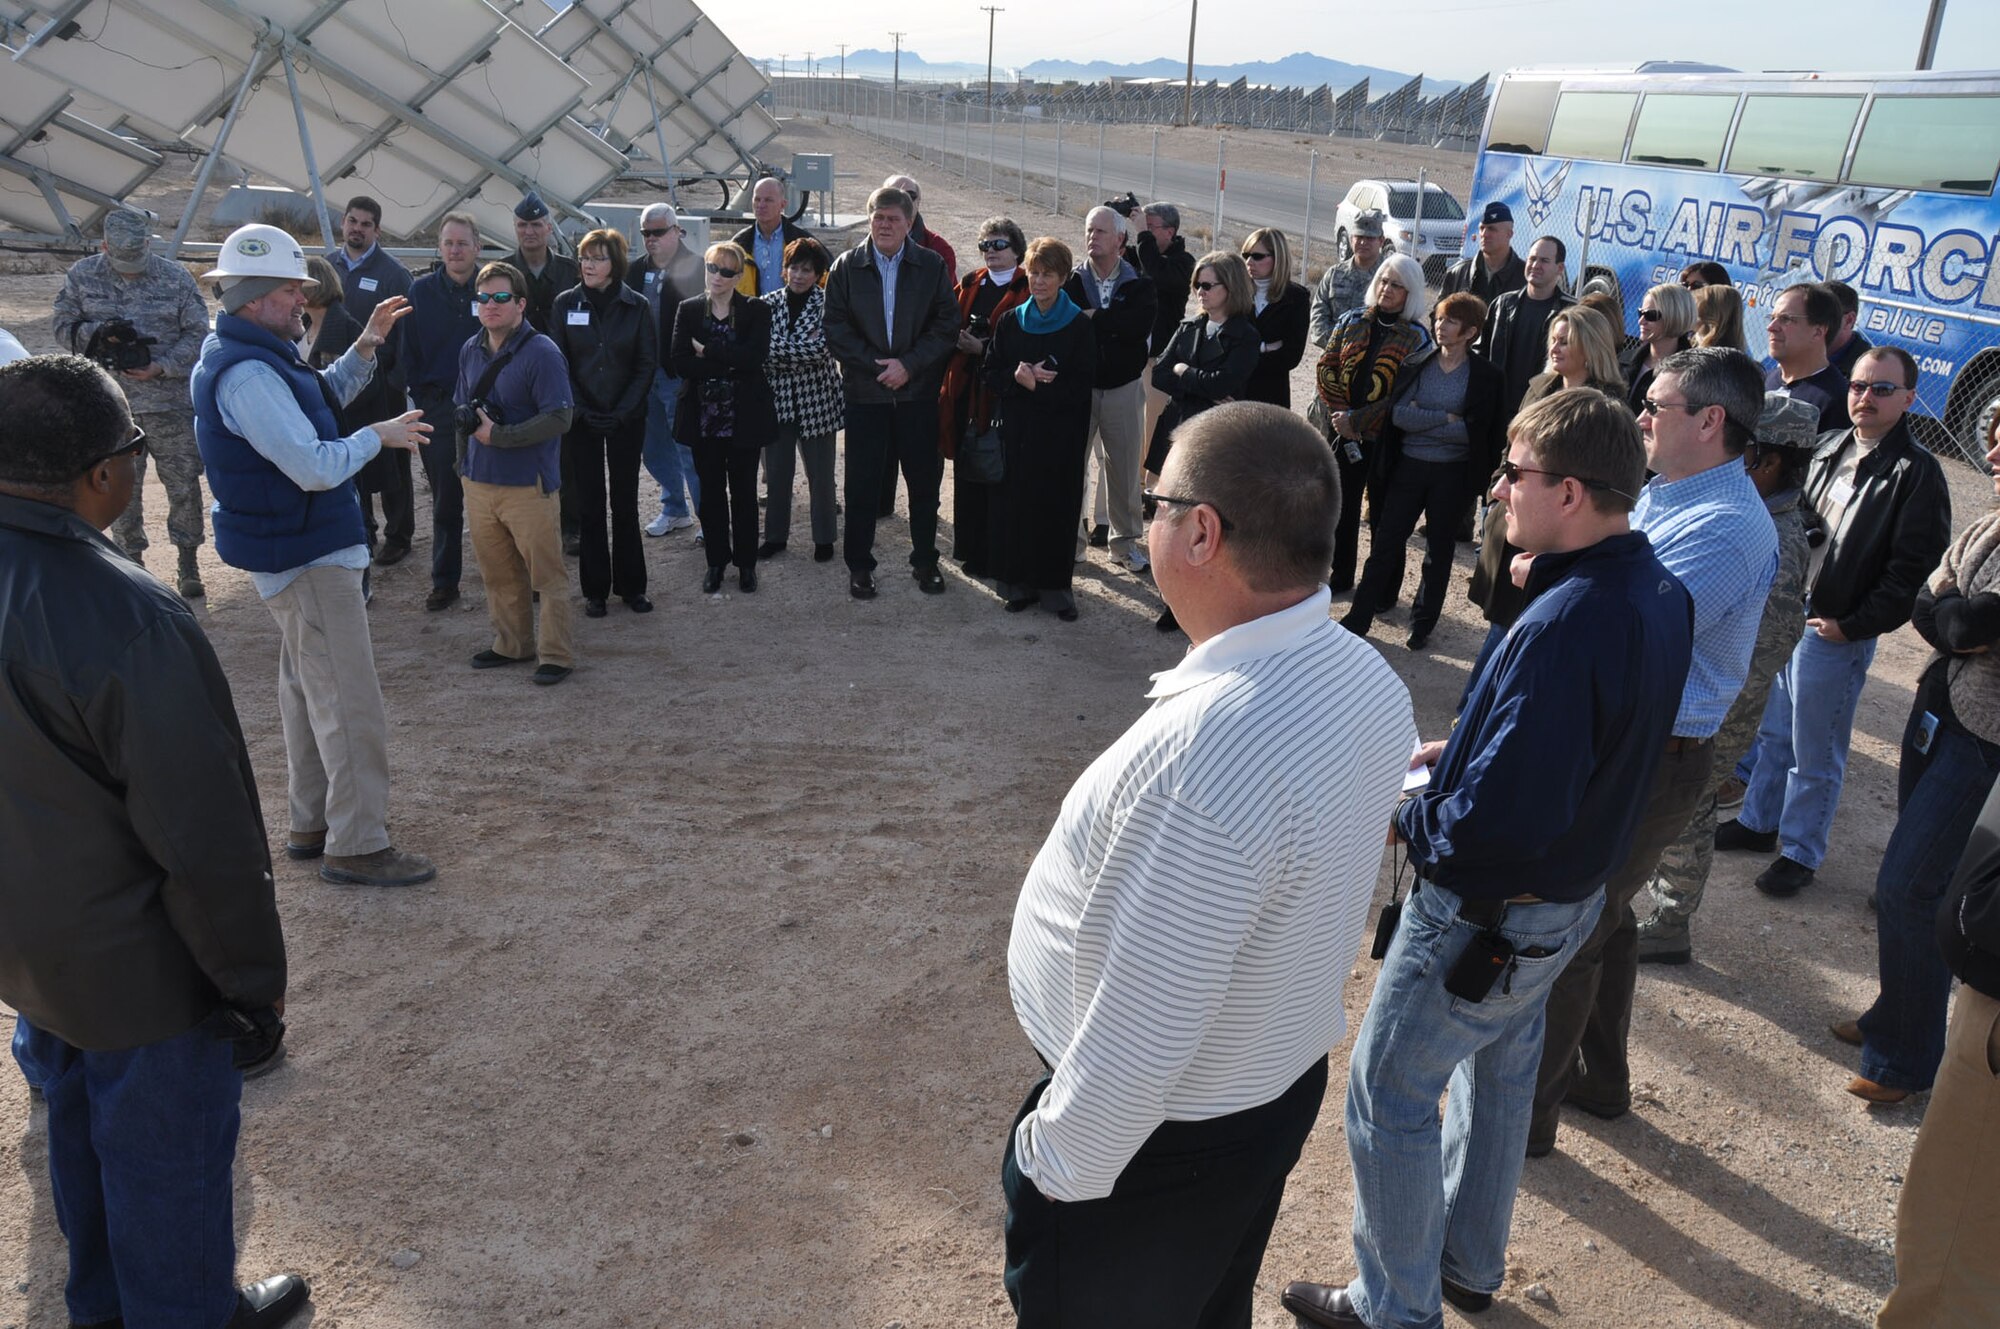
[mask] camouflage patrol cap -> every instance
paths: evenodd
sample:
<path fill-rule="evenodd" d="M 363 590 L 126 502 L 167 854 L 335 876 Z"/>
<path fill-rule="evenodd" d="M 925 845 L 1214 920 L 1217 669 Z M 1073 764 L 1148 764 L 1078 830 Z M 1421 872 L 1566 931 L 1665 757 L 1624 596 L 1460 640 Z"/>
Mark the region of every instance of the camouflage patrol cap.
<path fill-rule="evenodd" d="M 1757 445 L 1766 448 L 1779 448 L 1810 451 L 1816 446 L 1819 433 L 1820 412 L 1809 403 L 1784 393 L 1772 392 L 1765 394 L 1763 406 L 1754 432 Z"/>
<path fill-rule="evenodd" d="M 1359 238 L 1371 237 L 1379 239 L 1384 238 L 1384 229 L 1385 217 L 1381 210 L 1371 208 L 1359 212 L 1355 217 L 1352 230 L 1354 237 Z"/>
<path fill-rule="evenodd" d="M 129 208 L 114 208 L 104 216 L 103 230 L 107 256 L 113 268 L 122 274 L 137 275 L 146 271 L 150 238 L 150 218 L 145 214 Z"/>

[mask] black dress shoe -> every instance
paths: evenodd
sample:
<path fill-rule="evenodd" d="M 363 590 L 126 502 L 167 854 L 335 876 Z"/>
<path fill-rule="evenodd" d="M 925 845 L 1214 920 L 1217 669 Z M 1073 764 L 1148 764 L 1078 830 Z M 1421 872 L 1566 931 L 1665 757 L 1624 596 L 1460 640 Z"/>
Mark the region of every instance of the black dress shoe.
<path fill-rule="evenodd" d="M 878 592 L 871 574 L 864 572 L 852 574 L 850 580 L 850 594 L 853 598 L 861 600 L 870 600 L 877 597 Z"/>
<path fill-rule="evenodd" d="M 1414 652 L 1423 650 L 1427 645 L 1431 635 L 1431 628 L 1415 628 L 1409 636 L 1406 642 L 1407 649 Z"/>
<path fill-rule="evenodd" d="M 1039 596 L 1030 596 L 1028 597 L 1006 600 L 1004 607 L 1007 613 L 1021 613 L 1038 603 Z"/>
<path fill-rule="evenodd" d="M 642 594 L 623 597 L 624 602 L 633 613 L 650 613 L 654 607 L 649 598 Z"/>
<path fill-rule="evenodd" d="M 785 549 L 786 545 L 782 542 L 765 541 L 761 544 L 756 552 L 756 557 L 760 560 L 768 559 Z"/>
<path fill-rule="evenodd" d="M 1476 1314 L 1491 1308 L 1494 1294 L 1474 1291 L 1456 1284 L 1447 1278 L 1441 1278 L 1441 1288 L 1444 1299 L 1464 1313 Z"/>
<path fill-rule="evenodd" d="M 571 675 L 573 668 L 549 664 L 543 664 L 538 666 L 531 677 L 533 682 L 538 685 L 547 686 L 558 684 Z"/>
<path fill-rule="evenodd" d="M 1351 592 L 1354 588 L 1354 582 L 1351 576 L 1344 579 L 1329 579 L 1329 589 L 1332 595 L 1339 595 Z"/>
<path fill-rule="evenodd" d="M 1367 638 L 1372 622 L 1372 616 L 1365 619 L 1351 610 L 1339 620 L 1339 624 L 1342 628 L 1359 637 Z"/>
<path fill-rule="evenodd" d="M 753 593 L 757 590 L 758 577 L 754 566 L 747 566 L 739 569 L 739 589 L 745 593 Z"/>
<path fill-rule="evenodd" d="M 1777 898 L 1786 898 L 1794 895 L 1814 881 L 1816 871 L 1784 855 L 1779 855 L 1755 880 L 1754 884 L 1761 893 Z"/>
<path fill-rule="evenodd" d="M 1617 1120 L 1630 1112 L 1629 1100 L 1626 1104 L 1614 1104 L 1591 1100 L 1575 1092 L 1570 1092 L 1562 1099 L 1565 1105 L 1576 1108 L 1602 1120 Z"/>
<path fill-rule="evenodd" d="M 1765 853 L 1771 852 L 1778 847 L 1779 837 L 1777 831 L 1761 832 L 1747 827 L 1738 819 L 1722 823 L 1715 832 L 1714 846 L 1717 851 L 1745 851 Z"/>
<path fill-rule="evenodd" d="M 532 662 L 535 657 L 510 657 L 488 648 L 475 654 L 469 661 L 474 669 L 488 669 L 517 664 Z"/>
<path fill-rule="evenodd" d="M 1067 622 L 1077 621 L 1080 612 L 1074 607 L 1067 607 L 1057 611 L 1056 615 L 1060 621 Z"/>
<path fill-rule="evenodd" d="M 724 575 L 724 568 L 720 566 L 711 566 L 706 571 L 702 584 L 702 592 L 706 594 L 713 594 L 720 591 Z"/>
<path fill-rule="evenodd" d="M 823 563 L 831 561 L 834 556 L 834 547 L 830 542 L 821 544 L 815 544 L 813 557 L 815 562 Z"/>
<path fill-rule="evenodd" d="M 1171 608 L 1165 608 L 1156 620 L 1155 625 L 1156 630 L 1162 633 L 1170 633 L 1179 630 L 1179 623 Z"/>
<path fill-rule="evenodd" d="M 1107 525 L 1094 525 L 1090 533 L 1088 541 L 1090 547 L 1099 548 L 1108 548 L 1108 541 L 1109 529 Z"/>
<path fill-rule="evenodd" d="M 310 1294 L 306 1280 L 296 1275 L 280 1274 L 240 1288 L 238 1308 L 224 1329 L 276 1329 L 290 1320 L 304 1304 Z"/>
<path fill-rule="evenodd" d="M 1337 1329 L 1370 1329 L 1352 1306 L 1344 1286 L 1335 1286 L 1295 1280 L 1286 1286 L 1281 1295 L 1281 1305 L 1303 1323 Z"/>
<path fill-rule="evenodd" d="M 921 591 L 927 594 L 942 594 L 945 589 L 945 582 L 938 565 L 932 564 L 913 569 L 912 575 L 918 583 Z"/>
<path fill-rule="evenodd" d="M 440 611 L 455 603 L 461 596 L 456 586 L 446 588 L 435 588 L 426 596 L 425 607 L 427 611 Z"/>
<path fill-rule="evenodd" d="M 268 1074 L 284 1062 L 287 1056 L 286 1044 L 281 1041 L 250 1062 L 238 1065 L 237 1069 L 245 1081 L 253 1080 Z"/>
<path fill-rule="evenodd" d="M 584 613 L 586 617 L 595 618 L 605 618 L 608 612 L 606 601 L 601 598 L 585 598 Z"/>
<path fill-rule="evenodd" d="M 392 566 L 406 557 L 410 551 L 410 544 L 402 541 L 390 541 L 383 545 L 375 558 L 376 565 L 383 567 Z"/>

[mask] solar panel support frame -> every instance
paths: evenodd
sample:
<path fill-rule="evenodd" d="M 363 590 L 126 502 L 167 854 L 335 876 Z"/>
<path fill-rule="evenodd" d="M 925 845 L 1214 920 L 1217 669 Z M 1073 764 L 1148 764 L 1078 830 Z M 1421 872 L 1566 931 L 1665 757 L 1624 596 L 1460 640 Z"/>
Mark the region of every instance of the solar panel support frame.
<path fill-rule="evenodd" d="M 291 55 L 295 45 L 288 39 L 281 48 L 281 63 L 284 69 L 289 95 L 294 110 L 302 154 L 325 245 L 329 251 L 337 247 L 323 186 Z"/>
<path fill-rule="evenodd" d="M 212 176 L 223 157 L 224 148 L 251 90 L 262 74 L 268 72 L 272 41 L 268 30 L 257 41 L 213 146 L 204 158 L 193 186 L 192 192 L 173 237 L 170 253 L 178 255 L 191 227 Z"/>

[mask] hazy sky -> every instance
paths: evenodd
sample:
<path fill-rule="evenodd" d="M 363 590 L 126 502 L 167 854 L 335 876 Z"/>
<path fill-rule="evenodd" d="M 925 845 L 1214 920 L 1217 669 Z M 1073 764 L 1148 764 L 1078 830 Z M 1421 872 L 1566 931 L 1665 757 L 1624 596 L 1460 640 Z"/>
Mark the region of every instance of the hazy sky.
<path fill-rule="evenodd" d="M 1653 4 L 1600 0 L 1274 0 L 1239 5 L 1210 0 L 1201 10 L 1196 62 L 1224 64 L 1275 58 L 1300 50 L 1357 63 L 1460 79 L 1521 64 L 1628 65 L 1646 59 L 1697 59 L 1738 68 L 1813 68 L 1854 72 L 1913 67 L 1927 4 L 1924 0 L 1684 0 Z M 900 6 L 896 19 L 859 16 L 898 11 L 822 0 L 708 0 L 704 9 L 751 56 L 833 56 L 839 46 L 891 48 L 890 28 L 904 30 L 904 47 L 931 61 L 985 62 L 988 17 L 974 0 L 932 0 Z M 1005 0 L 995 28 L 995 64 L 1014 67 L 1047 57 L 1124 62 L 1163 57 L 1185 60 L 1188 0 L 1165 4 L 1064 0 Z M 1949 0 L 1937 68 L 2000 70 L 2000 28 L 1993 0 Z"/>

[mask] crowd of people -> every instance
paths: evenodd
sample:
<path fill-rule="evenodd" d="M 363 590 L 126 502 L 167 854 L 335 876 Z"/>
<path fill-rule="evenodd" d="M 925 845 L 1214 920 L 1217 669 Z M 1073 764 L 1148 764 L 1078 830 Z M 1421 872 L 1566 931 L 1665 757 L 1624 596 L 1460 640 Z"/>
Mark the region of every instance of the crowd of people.
<path fill-rule="evenodd" d="M 951 558 L 1009 611 L 1079 617 L 1073 571 L 1094 545 L 1131 578 L 1151 578 L 1188 655 L 1152 682 L 1150 709 L 1077 783 L 1023 885 L 1008 960 L 1014 1010 L 1043 1063 L 1005 1145 L 1006 1287 L 1022 1324 L 1245 1325 L 1270 1232 L 1345 1030 L 1339 988 L 1366 930 L 1386 834 L 1403 872 L 1374 932 L 1381 969 L 1352 1053 L 1344 1119 L 1355 1184 L 1353 1276 L 1286 1286 L 1282 1305 L 1306 1325 L 1426 1328 L 1492 1304 L 1524 1162 L 1555 1150 L 1566 1111 L 1614 1119 L 1632 1108 L 1628 1042 L 1640 963 L 1686 964 L 1714 851 L 1774 854 L 1755 886 L 1774 898 L 1807 889 L 1826 855 L 1858 699 L 1880 637 L 1910 621 L 1934 649 L 1903 736 L 1897 822 L 1877 878 L 1880 995 L 1828 1033 L 1862 1050 L 1850 1094 L 1882 1106 L 1937 1087 L 1898 1212 L 1898 1280 L 1881 1325 L 1971 1323 L 1998 1295 L 1978 1252 L 1997 1234 L 1952 1142 L 1992 1129 L 2000 950 L 1994 845 L 2000 833 L 2000 508 L 1954 535 L 1944 472 L 1910 433 L 1917 362 L 1856 332 L 1857 293 L 1837 282 L 1790 285 L 1772 302 L 1766 371 L 1744 346 L 1742 296 L 1712 262 L 1644 292 L 1629 334 L 1620 291 L 1572 281 L 1560 236 L 1516 244 L 1509 208 L 1485 206 L 1473 248 L 1433 285 L 1363 212 L 1348 256 L 1311 282 L 1275 228 L 1195 256 L 1171 203 L 1113 199 L 1086 214 L 1078 247 L 995 216 L 959 251 L 922 221 L 919 182 L 898 175 L 868 196 L 864 239 L 839 253 L 786 217 L 778 180 L 753 185 L 750 225 L 696 254 L 671 204 L 643 209 L 636 258 L 618 229 L 592 229 L 561 254 L 544 200 L 521 199 L 512 254 L 484 264 L 473 218 L 445 215 L 432 270 L 416 278 L 379 247 L 380 205 L 354 197 L 326 256 L 261 223 L 232 232 L 208 274 L 222 314 L 122 209 L 58 295 L 52 333 L 69 352 L 0 367 L 0 521 L 1 785 L 0 845 L 22 869 L 0 898 L 0 996 L 18 1011 L 14 1055 L 47 1106 L 75 1324 L 276 1326 L 307 1298 L 295 1276 L 235 1288 L 228 1197 L 242 1082 L 283 1060 L 284 953 L 256 787 L 220 668 L 187 603 L 206 594 L 194 554 L 208 534 L 273 615 L 288 778 L 287 854 L 335 882 L 394 888 L 432 880 L 436 866 L 390 841 L 387 717 L 368 632 L 371 574 L 416 552 L 415 456 L 430 493 L 429 611 L 457 602 L 469 536 L 493 635 L 468 664 L 562 683 L 579 661 L 573 597 L 587 620 L 654 610 L 644 541 L 698 525 L 706 592 L 757 592 L 760 566 L 786 553 L 802 464 L 814 560 L 844 559 L 850 597 L 876 599 L 877 533 L 906 490 L 911 578 L 926 596 L 946 591 L 938 533 L 945 462 L 952 462 Z M 1366 637 L 1402 596 L 1408 543 L 1423 528 L 1407 648 L 1425 650 L 1448 602 L 1457 543 L 1478 537 L 1469 595 L 1489 625 L 1447 738 L 1420 743 L 1408 690 Z M 174 590 L 144 575 L 143 465 L 152 454 L 169 497 Z M 194 1161 L 138 1197 L 119 1178 L 152 1150 Z M 1312 350 L 1314 394 L 1295 412 L 1290 378 Z M 659 485 L 659 510 L 642 524 L 641 470 Z M 74 902 L 35 884 L 79 882 Z"/>

